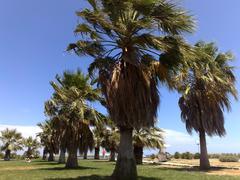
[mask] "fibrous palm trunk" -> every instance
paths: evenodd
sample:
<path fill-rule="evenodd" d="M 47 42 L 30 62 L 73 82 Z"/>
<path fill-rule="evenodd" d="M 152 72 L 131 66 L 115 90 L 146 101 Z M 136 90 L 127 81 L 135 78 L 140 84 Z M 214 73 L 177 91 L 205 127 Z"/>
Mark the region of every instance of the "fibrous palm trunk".
<path fill-rule="evenodd" d="M 134 147 L 134 157 L 135 155 L 136 164 L 142 164 L 143 162 L 142 163 L 143 159 L 143 147 L 135 146 Z"/>
<path fill-rule="evenodd" d="M 54 155 L 52 151 L 50 151 L 49 154 L 48 161 L 51 162 L 49 161 L 54 161 Z"/>
<path fill-rule="evenodd" d="M 60 150 L 60 154 L 59 158 L 58 163 L 63 164 L 65 164 L 65 150 L 63 149 Z"/>
<path fill-rule="evenodd" d="M 31 159 L 33 154 L 32 155 L 32 151 L 31 147 L 28 147 L 26 154 L 26 157 Z"/>
<path fill-rule="evenodd" d="M 202 170 L 206 170 L 210 169 L 210 165 L 208 155 L 206 142 L 206 138 L 205 131 L 201 131 L 199 132 L 200 142 L 200 169 Z"/>
<path fill-rule="evenodd" d="M 87 147 L 84 151 L 84 154 L 83 159 L 87 159 L 88 149 Z"/>
<path fill-rule="evenodd" d="M 67 161 L 65 167 L 68 168 L 77 168 L 78 166 L 77 150 L 77 149 L 75 146 L 74 148 L 72 148 L 68 149 L 68 156 Z"/>
<path fill-rule="evenodd" d="M 115 150 L 110 150 L 110 161 L 113 161 L 114 163 L 115 159 Z"/>
<path fill-rule="evenodd" d="M 99 152 L 100 154 L 100 147 L 95 147 L 95 150 L 94 159 L 100 159 Z"/>
<path fill-rule="evenodd" d="M 132 134 L 133 130 L 131 129 L 124 128 L 120 128 L 120 140 L 119 151 L 117 160 L 116 164 L 112 177 L 116 180 L 136 180 L 137 178 L 137 173 L 136 164 L 133 151 L 132 136 Z"/>
<path fill-rule="evenodd" d="M 45 147 L 43 150 L 43 155 L 42 160 L 46 160 L 47 158 L 47 151 Z"/>
<path fill-rule="evenodd" d="M 4 160 L 6 161 L 10 161 L 10 156 L 11 152 L 8 148 L 5 152 Z"/>

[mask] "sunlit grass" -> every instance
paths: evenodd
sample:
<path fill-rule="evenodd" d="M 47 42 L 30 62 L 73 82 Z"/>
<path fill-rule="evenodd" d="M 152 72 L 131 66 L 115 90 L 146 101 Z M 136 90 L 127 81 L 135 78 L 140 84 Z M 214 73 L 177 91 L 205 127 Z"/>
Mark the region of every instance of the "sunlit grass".
<path fill-rule="evenodd" d="M 107 179 L 111 174 L 114 167 L 114 163 L 102 161 L 86 160 L 82 160 L 78 162 L 80 166 L 78 169 L 65 169 L 64 165 L 60 165 L 55 162 L 35 161 L 28 163 L 21 161 L 12 161 L 8 162 L 0 161 L 0 179 L 13 180 L 33 180 L 37 179 L 46 180 L 55 180 L 60 179 L 64 180 L 68 179 L 99 180 Z M 142 165 L 138 167 L 139 180 L 224 180 L 235 180 L 240 179 L 240 177 L 220 176 L 207 175 L 203 172 L 172 169 L 162 168 L 158 166 L 150 165 Z"/>

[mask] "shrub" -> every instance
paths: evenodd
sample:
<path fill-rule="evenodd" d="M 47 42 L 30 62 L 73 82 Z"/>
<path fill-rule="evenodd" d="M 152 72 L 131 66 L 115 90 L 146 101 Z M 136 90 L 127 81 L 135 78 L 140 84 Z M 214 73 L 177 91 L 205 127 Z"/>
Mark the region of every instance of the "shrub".
<path fill-rule="evenodd" d="M 189 153 L 191 152 L 185 152 L 187 153 L 183 153 L 181 156 L 182 159 L 193 159 L 193 154 Z"/>
<path fill-rule="evenodd" d="M 194 159 L 200 159 L 200 153 L 195 153 L 194 155 Z"/>
<path fill-rule="evenodd" d="M 239 160 L 240 159 L 236 156 L 231 156 L 229 155 L 225 156 L 227 155 L 223 155 L 218 159 L 222 162 L 238 162 Z"/>
<path fill-rule="evenodd" d="M 218 159 L 222 156 L 219 154 L 210 154 L 208 155 L 210 159 Z"/>
<path fill-rule="evenodd" d="M 176 152 L 174 155 L 175 160 L 176 159 L 180 159 L 181 155 L 179 152 Z"/>

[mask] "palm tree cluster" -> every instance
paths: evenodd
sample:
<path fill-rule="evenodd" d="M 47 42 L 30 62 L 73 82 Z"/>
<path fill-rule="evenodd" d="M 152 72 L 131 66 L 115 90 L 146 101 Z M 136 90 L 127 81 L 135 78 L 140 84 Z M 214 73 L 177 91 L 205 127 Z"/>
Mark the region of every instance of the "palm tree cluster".
<path fill-rule="evenodd" d="M 86 159 L 88 151 L 94 151 L 94 159 L 100 159 L 100 149 L 103 148 L 110 153 L 110 161 L 115 161 L 116 154 L 118 154 L 116 165 L 112 175 L 113 180 L 137 180 L 137 171 L 136 164 L 143 164 L 143 148 L 154 148 L 160 150 L 164 148 L 164 131 L 156 127 L 157 121 L 157 111 L 160 103 L 159 86 L 165 86 L 169 89 L 177 91 L 180 95 L 178 103 L 181 111 L 181 119 L 185 124 L 188 133 L 197 132 L 199 136 L 201 149 L 200 158 L 200 169 L 205 170 L 210 168 L 206 144 L 206 135 L 211 136 L 216 135 L 222 137 L 227 133 L 224 127 L 224 111 L 230 112 L 231 108 L 230 98 L 237 100 L 237 91 L 235 85 L 236 80 L 233 68 L 229 62 L 234 59 L 230 52 L 221 53 L 215 44 L 201 41 L 193 45 L 188 44 L 183 37 L 187 33 L 192 33 L 195 28 L 194 18 L 185 10 L 172 1 L 168 0 L 86 0 L 89 4 L 86 8 L 76 13 L 80 20 L 75 30 L 78 40 L 68 45 L 67 51 L 72 52 L 79 56 L 88 56 L 92 58 L 86 76 L 80 69 L 75 72 L 66 71 L 61 75 L 57 75 L 55 80 L 50 82 L 54 91 L 49 100 L 45 101 L 45 114 L 48 119 L 38 125 L 42 131 L 37 135 L 41 140 L 43 148 L 43 160 L 48 157 L 48 161 L 54 161 L 54 155 L 60 153 L 59 163 L 65 163 L 66 168 L 78 168 L 78 154 L 83 154 Z M 0 139 L 3 145 L 0 150 L 5 151 L 5 160 L 9 160 L 11 152 L 27 147 L 26 156 L 31 157 L 37 150 L 40 145 L 38 141 L 30 137 L 25 139 L 15 130 L 7 129 L 1 132 Z M 95 102 L 103 105 L 107 110 L 107 114 L 100 113 L 94 108 Z M 65 157 L 67 152 L 67 162 Z"/>
<path fill-rule="evenodd" d="M 15 129 L 11 129 L 7 128 L 6 129 L 1 131 L 0 134 L 0 140 L 2 144 L 2 145 L 0 148 L 2 149 L 0 150 L 5 152 L 4 159 L 5 161 L 9 161 L 11 158 L 11 153 L 19 150 L 23 150 L 24 148 L 28 148 L 27 149 L 24 153 L 24 157 L 30 158 L 35 157 L 36 154 L 38 154 L 38 149 L 40 146 L 40 144 L 37 139 L 31 138 L 33 137 L 24 138 L 23 139 L 22 134 Z"/>
<path fill-rule="evenodd" d="M 178 103 L 181 110 L 181 117 L 186 126 L 187 131 L 191 134 L 193 130 L 199 134 L 201 150 L 200 163 L 200 168 L 205 170 L 210 167 L 206 145 L 206 134 L 210 136 L 216 135 L 221 136 L 225 135 L 224 120 L 224 110 L 231 111 L 230 95 L 237 99 L 234 71 L 229 62 L 233 57 L 231 53 L 220 53 L 214 43 L 199 42 L 193 46 L 187 43 L 184 39 L 185 33 L 192 33 L 195 28 L 194 18 L 186 11 L 175 3 L 167 0 L 87 0 L 90 5 L 75 14 L 81 19 L 74 32 L 79 39 L 75 42 L 69 44 L 67 51 L 72 52 L 79 56 L 90 56 L 92 60 L 88 68 L 88 75 L 83 74 L 79 69 L 75 72 L 65 71 L 62 76 L 57 75 L 55 80 L 50 83 L 54 91 L 50 99 L 45 102 L 45 113 L 47 118 L 45 122 L 38 124 L 42 131 L 38 135 L 44 148 L 43 159 L 49 154 L 48 161 L 54 161 L 54 154 L 60 153 L 59 163 L 65 163 L 68 169 L 78 167 L 78 154 L 83 154 L 86 159 L 88 151 L 95 151 L 94 159 L 100 159 L 100 148 L 105 148 L 110 154 L 110 160 L 115 161 L 116 154 L 118 154 L 116 165 L 112 175 L 113 179 L 137 179 L 137 173 L 136 164 L 142 164 L 144 148 L 153 148 L 162 149 L 164 145 L 163 131 L 156 127 L 157 119 L 157 112 L 160 101 L 158 86 L 165 86 L 171 90 L 177 91 L 181 96 Z M 4 141 L 3 151 L 5 149 L 8 159 L 11 150 L 18 146 L 18 140 L 22 138 L 15 136 L 14 140 Z M 28 154 L 36 149 L 37 143 L 29 138 L 25 142 Z M 94 103 L 101 103 L 107 110 L 108 114 L 102 114 L 93 107 Z M 67 161 L 65 162 L 65 153 L 67 153 Z"/>
<path fill-rule="evenodd" d="M 101 97 L 99 93 L 99 89 L 93 88 L 90 84 L 89 77 L 84 75 L 79 69 L 76 73 L 68 71 L 64 72 L 63 76 L 56 76 L 56 82 L 51 82 L 54 92 L 50 100 L 45 103 L 45 112 L 49 120 L 46 121 L 45 124 L 40 124 L 42 131 L 39 135 L 41 139 L 46 152 L 49 152 L 49 154 L 57 153 L 61 150 L 59 162 L 65 163 L 65 152 L 68 152 L 68 156 L 66 164 L 66 167 L 73 168 L 78 166 L 78 161 L 77 157 L 78 151 L 80 154 L 85 153 L 89 150 L 93 150 L 94 146 L 94 137 L 93 132 L 91 128 L 95 126 L 99 121 L 104 119 L 104 115 L 98 112 L 93 108 L 91 107 L 91 103 L 97 100 L 101 100 Z"/>
<path fill-rule="evenodd" d="M 99 89 L 91 86 L 88 76 L 83 74 L 79 69 L 75 72 L 70 72 L 68 71 L 64 72 L 62 76 L 56 75 L 56 82 L 51 82 L 54 92 L 50 100 L 45 103 L 45 112 L 48 118 L 45 122 L 37 124 L 43 130 L 37 135 L 41 138 L 41 143 L 44 148 L 43 159 L 46 159 L 46 154 L 49 154 L 48 161 L 54 161 L 54 154 L 58 154 L 60 151 L 59 163 L 65 163 L 68 168 L 74 168 L 78 166 L 78 154 L 84 154 L 84 159 L 86 159 L 88 151 L 92 151 L 94 148 L 94 159 L 100 159 L 100 148 L 103 148 L 110 153 L 110 161 L 115 161 L 115 156 L 118 151 L 120 138 L 119 133 L 119 129 L 115 126 L 113 121 L 107 116 L 105 116 L 92 108 L 90 103 L 97 101 L 105 105 L 105 101 L 101 96 Z M 157 139 L 161 135 L 157 133 L 156 127 L 154 130 L 150 130 L 136 131 L 134 135 L 136 140 L 135 144 L 143 149 L 143 147 L 158 148 L 158 149 L 162 148 L 163 138 Z M 66 151 L 68 155 L 66 163 L 65 161 L 65 157 Z M 152 132 L 147 137 L 146 132 Z"/>

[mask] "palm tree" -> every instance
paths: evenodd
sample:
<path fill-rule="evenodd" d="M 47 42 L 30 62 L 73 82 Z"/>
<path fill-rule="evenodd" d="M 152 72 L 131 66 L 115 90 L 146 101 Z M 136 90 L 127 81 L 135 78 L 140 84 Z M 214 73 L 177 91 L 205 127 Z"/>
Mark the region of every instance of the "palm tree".
<path fill-rule="evenodd" d="M 43 153 L 42 160 L 46 160 L 47 158 L 47 152 L 48 154 L 46 147 L 43 148 Z"/>
<path fill-rule="evenodd" d="M 56 106 L 55 106 L 53 101 L 52 100 L 48 100 L 50 101 L 45 102 L 45 114 L 51 118 L 52 129 L 54 133 L 55 139 L 55 140 L 59 146 L 60 153 L 59 156 L 58 163 L 61 164 L 65 164 L 66 159 L 65 154 L 66 156 L 66 145 L 64 141 L 61 141 L 61 137 L 64 133 L 65 125 L 64 121 L 60 121 L 58 115 L 57 117 L 57 112 L 58 110 Z M 44 149 L 44 152 L 46 152 L 46 149 Z"/>
<path fill-rule="evenodd" d="M 66 148 L 64 147 L 60 147 L 60 153 L 58 163 L 61 164 L 65 164 L 66 162 Z"/>
<path fill-rule="evenodd" d="M 33 139 L 31 136 L 22 140 L 24 141 L 22 142 L 23 144 L 27 149 L 27 151 L 25 153 L 27 158 L 31 158 L 37 153 L 38 149 L 40 146 L 40 144 L 37 139 Z"/>
<path fill-rule="evenodd" d="M 17 130 L 15 129 L 10 129 L 6 128 L 5 130 L 1 131 L 1 134 L 0 139 L 2 142 L 3 146 L 1 148 L 2 151 L 5 151 L 4 161 L 8 161 L 10 160 L 11 152 L 14 151 L 21 150 L 22 148 L 22 137 L 21 133 L 17 132 Z"/>
<path fill-rule="evenodd" d="M 218 53 L 217 47 L 212 43 L 200 42 L 196 44 L 195 49 L 197 53 L 197 57 L 196 66 L 191 68 L 186 74 L 183 80 L 177 79 L 180 84 L 180 91 L 183 95 L 179 100 L 179 104 L 181 111 L 181 117 L 186 126 L 187 131 L 191 134 L 193 130 L 199 133 L 201 154 L 200 159 L 200 169 L 205 170 L 209 169 L 210 165 L 207 152 L 206 139 L 206 134 L 210 136 L 217 135 L 221 137 L 225 135 L 224 120 L 224 116 L 223 112 L 225 109 L 229 111 L 231 106 L 229 98 L 229 95 L 233 95 L 237 100 L 237 92 L 235 88 L 235 78 L 232 67 L 227 63 L 234 58 L 231 53 Z"/>
<path fill-rule="evenodd" d="M 101 125 L 100 123 L 93 129 L 94 139 L 95 146 L 94 149 L 94 159 L 100 159 L 100 148 L 102 144 L 104 137 L 104 133 L 105 135 L 106 129 L 105 124 L 101 122 Z"/>
<path fill-rule="evenodd" d="M 84 75 L 79 69 L 76 73 L 68 72 L 64 72 L 63 76 L 56 76 L 57 82 L 51 82 L 52 87 L 55 91 L 51 100 L 45 103 L 45 111 L 48 116 L 54 119 L 53 123 L 58 135 L 61 148 L 66 148 L 68 155 L 66 166 L 68 168 L 74 168 L 78 166 L 77 152 L 84 153 L 88 149 L 92 150 L 94 145 L 93 134 L 90 128 L 91 125 L 94 125 L 95 121 L 100 119 L 102 115 L 93 109 L 89 104 L 89 103 L 101 98 L 99 95 L 99 90 L 92 88 L 89 81 L 89 77 Z"/>
<path fill-rule="evenodd" d="M 137 165 L 138 164 L 142 164 L 143 156 L 143 149 L 144 147 L 151 148 L 155 149 L 156 148 L 160 150 L 164 147 L 164 143 L 163 132 L 161 129 L 154 127 L 155 128 L 146 129 L 134 130 L 133 135 L 133 139 L 134 153 Z"/>
<path fill-rule="evenodd" d="M 42 146 L 44 147 L 44 152 L 45 150 L 44 156 L 46 153 L 49 153 L 48 161 L 54 161 L 54 154 L 57 154 L 59 150 L 59 143 L 58 141 L 56 132 L 54 128 L 53 127 L 53 123 L 51 119 L 49 120 L 44 121 L 46 122 L 40 123 L 38 125 L 42 130 L 42 132 L 38 133 L 37 136 L 40 137 Z"/>
<path fill-rule="evenodd" d="M 108 160 L 112 161 L 115 161 L 116 152 L 118 152 L 120 138 L 119 131 L 118 129 L 110 126 L 110 127 L 107 128 L 104 134 L 104 140 L 102 142 L 102 146 L 108 151 L 110 151 L 110 159 Z"/>
<path fill-rule="evenodd" d="M 69 45 L 67 51 L 73 50 L 77 55 L 87 55 L 93 57 L 94 59 L 89 68 L 90 75 L 94 76 L 95 72 L 99 74 L 96 80 L 100 85 L 102 92 L 106 99 L 106 105 L 112 119 L 118 127 L 120 131 L 120 141 L 118 159 L 113 175 L 114 179 L 136 179 L 137 175 L 136 165 L 133 152 L 132 139 L 132 135 L 133 129 L 139 129 L 145 127 L 152 127 L 156 120 L 157 109 L 159 102 L 159 97 L 157 87 L 159 80 L 171 85 L 170 78 L 174 72 L 184 65 L 188 59 L 190 47 L 186 44 L 181 37 L 181 33 L 192 32 L 194 25 L 192 18 L 185 11 L 169 1 L 161 0 L 92 0 L 88 0 L 91 7 L 76 13 L 84 22 L 80 24 L 76 27 L 75 33 L 82 35 L 80 40 Z"/>
<path fill-rule="evenodd" d="M 81 134 L 81 141 L 80 141 L 81 143 L 79 148 L 81 155 L 83 152 L 84 156 L 84 159 L 87 159 L 88 150 L 92 151 L 94 148 L 94 134 L 92 130 L 91 129 L 91 124 L 86 123 L 88 124 L 83 124 L 83 128 Z M 87 118 L 90 118 L 86 116 L 87 119 L 89 120 L 91 120 Z"/>

